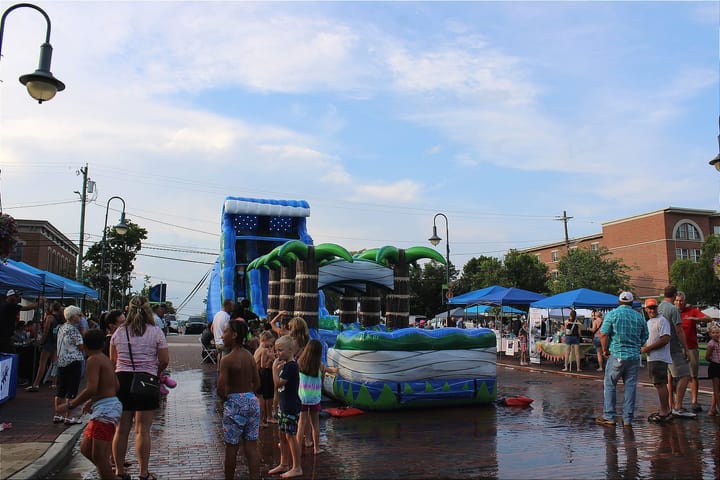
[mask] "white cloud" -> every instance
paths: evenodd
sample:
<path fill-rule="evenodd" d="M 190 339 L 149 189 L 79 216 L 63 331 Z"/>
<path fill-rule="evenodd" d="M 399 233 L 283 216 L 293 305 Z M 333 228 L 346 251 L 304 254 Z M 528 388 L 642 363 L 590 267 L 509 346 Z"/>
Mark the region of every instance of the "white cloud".
<path fill-rule="evenodd" d="M 355 193 L 354 198 L 366 200 L 369 199 L 375 202 L 391 202 L 408 203 L 418 200 L 420 191 L 422 186 L 416 182 L 407 179 L 389 183 L 382 183 L 358 185 L 354 188 Z"/>

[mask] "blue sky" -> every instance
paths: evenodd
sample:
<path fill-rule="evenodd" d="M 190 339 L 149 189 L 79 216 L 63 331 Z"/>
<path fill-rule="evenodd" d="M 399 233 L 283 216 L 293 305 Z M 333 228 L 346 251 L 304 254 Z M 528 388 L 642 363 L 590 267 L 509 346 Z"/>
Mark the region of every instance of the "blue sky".
<path fill-rule="evenodd" d="M 556 218 L 567 210 L 571 238 L 599 232 L 603 222 L 671 206 L 718 210 L 720 176 L 706 164 L 718 151 L 718 2 L 458 2 L 255 3 L 243 2 L 52 2 L 38 3 L 52 19 L 53 72 L 68 88 L 43 106 L 32 102 L 15 78 L 34 69 L 46 26 L 41 16 L 30 9 L 18 9 L 8 16 L 0 66 L 0 175 L 3 211 L 16 217 L 47 219 L 76 242 L 79 234 L 78 169 L 86 163 L 99 192 L 87 210 L 86 243 L 100 240 L 107 200 L 115 194 L 125 198 L 128 216 L 150 232 L 136 267 L 137 287 L 146 275 L 169 284 L 169 297 L 178 305 L 205 273 L 219 245 L 219 215 L 226 195 L 307 200 L 313 209 L 307 226 L 316 243 L 334 242 L 353 250 L 390 244 L 402 247 L 427 244 L 435 212 L 449 217 L 451 260 L 460 266 L 475 255 L 501 256 L 507 251 L 563 239 L 563 226 Z M 203 295 L 198 294 L 182 314 L 200 313 Z M 109 224 L 119 215 L 112 202 Z M 13 3 L 0 2 L 3 11 Z"/>

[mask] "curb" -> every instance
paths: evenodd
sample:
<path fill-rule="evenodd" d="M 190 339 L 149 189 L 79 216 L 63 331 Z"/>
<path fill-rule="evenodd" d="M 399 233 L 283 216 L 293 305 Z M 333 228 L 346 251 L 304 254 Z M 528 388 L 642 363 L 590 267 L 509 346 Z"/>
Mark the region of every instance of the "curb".
<path fill-rule="evenodd" d="M 72 453 L 72 449 L 85 428 L 85 424 L 70 426 L 56 438 L 42 456 L 29 465 L 8 477 L 8 480 L 24 480 L 44 478 L 49 475 L 61 465 L 66 462 L 68 458 Z"/>

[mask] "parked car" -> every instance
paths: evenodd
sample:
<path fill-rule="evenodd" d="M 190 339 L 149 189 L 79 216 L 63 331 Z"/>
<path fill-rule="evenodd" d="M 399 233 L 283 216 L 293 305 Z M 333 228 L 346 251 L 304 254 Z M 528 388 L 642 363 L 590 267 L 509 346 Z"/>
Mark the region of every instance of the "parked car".
<path fill-rule="evenodd" d="M 205 318 L 198 316 L 191 316 L 185 324 L 185 328 L 184 335 L 195 334 L 201 334 L 204 329 L 209 325 Z"/>
<path fill-rule="evenodd" d="M 178 333 L 178 322 L 174 314 L 167 314 L 164 316 L 164 320 L 167 328 L 170 333 Z"/>

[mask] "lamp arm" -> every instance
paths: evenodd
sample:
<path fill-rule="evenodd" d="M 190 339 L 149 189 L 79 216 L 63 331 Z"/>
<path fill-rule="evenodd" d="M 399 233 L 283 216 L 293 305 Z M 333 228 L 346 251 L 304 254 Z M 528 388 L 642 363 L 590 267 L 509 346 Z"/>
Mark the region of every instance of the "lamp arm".
<path fill-rule="evenodd" d="M 0 19 L 0 59 L 1 57 L 2 47 L 2 43 L 4 31 L 4 27 L 6 19 L 9 13 L 19 8 L 28 7 L 36 10 L 41 13 L 44 17 L 47 23 L 45 43 L 49 44 L 50 40 L 51 28 L 51 22 L 49 17 L 45 11 L 39 7 L 33 4 L 27 3 L 20 3 L 10 7 L 5 11 Z"/>

